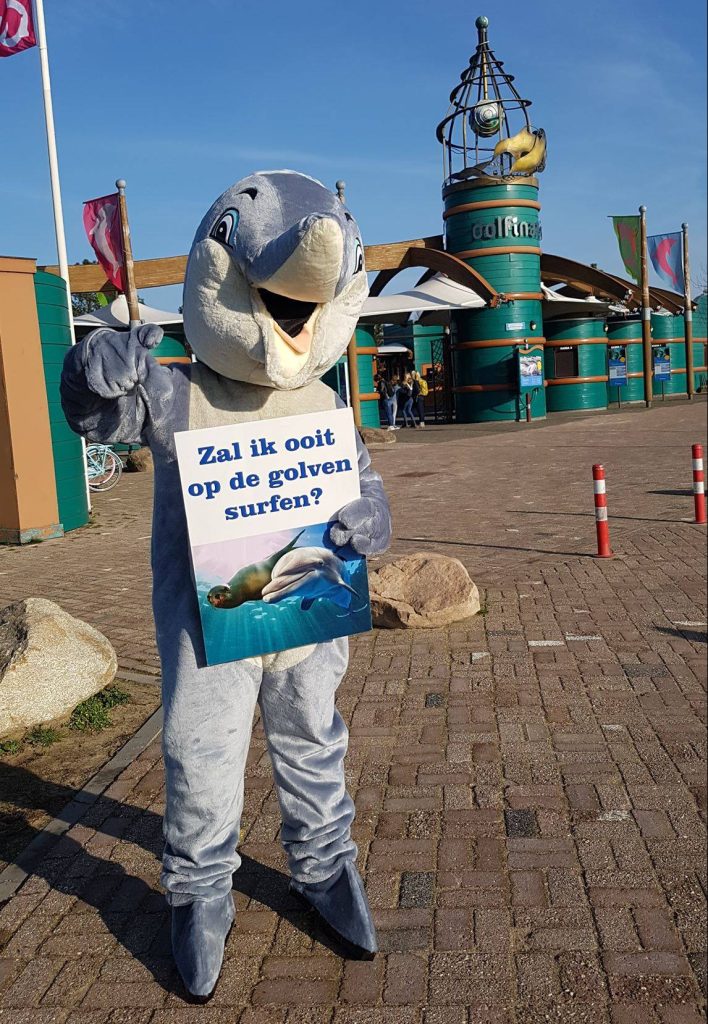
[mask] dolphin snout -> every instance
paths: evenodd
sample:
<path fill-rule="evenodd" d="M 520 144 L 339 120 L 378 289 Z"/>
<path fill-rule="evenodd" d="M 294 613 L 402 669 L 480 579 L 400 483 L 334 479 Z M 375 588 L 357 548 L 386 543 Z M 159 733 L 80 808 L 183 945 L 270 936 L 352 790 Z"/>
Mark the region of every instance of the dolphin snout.
<path fill-rule="evenodd" d="M 299 302 L 322 304 L 334 299 L 340 277 L 344 252 L 344 239 L 342 229 L 337 219 L 327 214 L 310 214 L 283 234 L 271 240 L 250 263 L 249 276 L 254 286 Z"/>

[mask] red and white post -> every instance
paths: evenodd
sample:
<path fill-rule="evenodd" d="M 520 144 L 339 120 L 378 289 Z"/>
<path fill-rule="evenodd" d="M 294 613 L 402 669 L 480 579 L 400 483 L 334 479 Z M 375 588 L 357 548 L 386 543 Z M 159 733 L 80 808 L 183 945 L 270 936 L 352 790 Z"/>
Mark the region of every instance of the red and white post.
<path fill-rule="evenodd" d="M 594 497 L 596 526 L 598 550 L 597 557 L 606 558 L 612 557 L 608 520 L 605 471 L 604 466 L 596 463 L 593 467 Z"/>
<path fill-rule="evenodd" d="M 693 479 L 693 492 L 694 498 L 695 520 L 695 524 L 706 524 L 708 521 L 706 513 L 705 481 L 704 470 L 703 447 L 701 444 L 692 444 L 692 451 Z"/>

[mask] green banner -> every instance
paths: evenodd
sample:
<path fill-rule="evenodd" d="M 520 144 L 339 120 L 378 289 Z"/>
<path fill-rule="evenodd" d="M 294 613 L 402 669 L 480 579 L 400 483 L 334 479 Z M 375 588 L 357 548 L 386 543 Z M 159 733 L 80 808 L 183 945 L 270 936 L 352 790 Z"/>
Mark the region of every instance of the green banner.
<path fill-rule="evenodd" d="M 629 216 L 612 216 L 613 226 L 618 241 L 621 257 L 628 275 L 639 283 L 641 276 L 640 238 L 640 217 L 636 215 Z"/>

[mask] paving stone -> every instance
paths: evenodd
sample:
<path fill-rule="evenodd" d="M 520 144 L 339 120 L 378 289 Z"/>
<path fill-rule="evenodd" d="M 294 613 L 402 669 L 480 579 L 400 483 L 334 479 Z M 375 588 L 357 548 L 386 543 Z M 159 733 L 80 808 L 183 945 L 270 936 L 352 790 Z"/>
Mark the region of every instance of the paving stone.
<path fill-rule="evenodd" d="M 426 907 L 432 904 L 434 889 L 434 874 L 430 872 L 403 872 L 401 879 L 399 906 L 404 907 Z"/>
<path fill-rule="evenodd" d="M 534 811 L 529 809 L 507 809 L 504 813 L 507 835 L 511 838 L 535 837 L 539 835 L 539 829 L 537 820 Z"/>

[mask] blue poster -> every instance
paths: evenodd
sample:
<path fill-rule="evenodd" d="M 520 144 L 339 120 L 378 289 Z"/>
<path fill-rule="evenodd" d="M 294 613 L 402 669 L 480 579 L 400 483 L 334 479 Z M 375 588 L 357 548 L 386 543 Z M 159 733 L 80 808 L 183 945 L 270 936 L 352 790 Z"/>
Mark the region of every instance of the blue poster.
<path fill-rule="evenodd" d="M 543 349 L 539 346 L 534 346 L 534 348 L 528 351 L 518 350 L 519 386 L 521 390 L 525 390 L 543 387 Z"/>
<path fill-rule="evenodd" d="M 655 380 L 659 382 L 667 382 L 671 380 L 671 366 L 670 351 L 668 345 L 653 346 L 653 354 L 654 376 Z"/>
<path fill-rule="evenodd" d="M 626 347 L 622 345 L 618 345 L 609 347 L 609 385 L 619 387 L 628 384 L 627 367 Z"/>

